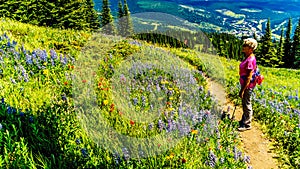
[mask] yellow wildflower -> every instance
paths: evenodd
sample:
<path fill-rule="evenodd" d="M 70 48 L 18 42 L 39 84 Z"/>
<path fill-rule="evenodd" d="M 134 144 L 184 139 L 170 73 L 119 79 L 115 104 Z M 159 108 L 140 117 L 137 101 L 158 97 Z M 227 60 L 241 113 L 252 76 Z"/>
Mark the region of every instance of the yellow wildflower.
<path fill-rule="evenodd" d="M 196 135 L 197 133 L 198 135 L 198 131 L 196 130 L 192 130 L 191 133 Z"/>
<path fill-rule="evenodd" d="M 46 75 L 50 74 L 49 73 L 49 71 L 50 70 L 47 69 L 43 70 L 43 74 Z"/>
<path fill-rule="evenodd" d="M 105 105 L 109 104 L 108 103 L 108 100 L 104 100 L 103 103 Z"/>

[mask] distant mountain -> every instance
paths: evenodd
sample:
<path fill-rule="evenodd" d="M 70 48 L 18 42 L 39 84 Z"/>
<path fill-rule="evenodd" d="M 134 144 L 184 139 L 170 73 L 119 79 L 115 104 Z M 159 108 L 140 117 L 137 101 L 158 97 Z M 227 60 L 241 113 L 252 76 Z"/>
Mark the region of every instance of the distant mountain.
<path fill-rule="evenodd" d="M 286 29 L 287 23 L 289 18 L 292 18 L 293 28 L 293 33 L 300 16 L 300 3 L 297 3 L 297 0 L 263 1 L 252 0 L 244 1 L 238 1 L 216 0 L 212 1 L 208 0 L 205 1 L 201 0 L 128 0 L 128 5 L 133 16 L 138 13 L 155 12 L 159 14 L 165 13 L 183 19 L 183 25 L 187 25 L 187 20 L 189 27 L 206 31 L 215 31 L 232 33 L 238 36 L 252 36 L 255 31 L 258 36 L 261 36 L 264 32 L 266 24 L 268 18 L 270 17 L 274 38 L 278 39 L 282 28 Z M 145 22 L 153 25 L 158 24 L 159 26 L 164 25 L 162 21 L 155 22 L 152 18 L 135 18 L 135 24 L 145 23 Z M 117 6 L 118 0 L 111 0 L 111 9 L 115 17 L 117 13 Z M 100 11 L 102 0 L 94 0 L 96 5 L 95 8 Z"/>

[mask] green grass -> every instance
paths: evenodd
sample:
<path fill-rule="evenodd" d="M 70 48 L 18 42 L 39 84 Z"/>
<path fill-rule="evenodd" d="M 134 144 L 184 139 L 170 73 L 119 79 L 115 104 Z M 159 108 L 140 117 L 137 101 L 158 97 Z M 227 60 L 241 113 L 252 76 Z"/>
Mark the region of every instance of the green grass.
<path fill-rule="evenodd" d="M 207 83 L 199 70 L 225 85 L 231 84 L 232 89 L 230 95 L 236 94 L 238 75 L 238 62 L 191 50 L 163 48 L 145 43 L 116 37 L 81 31 L 53 29 L 28 25 L 8 20 L 1 20 L 1 34 L 6 33 L 9 38 L 18 42 L 16 47 L 9 47 L 5 39 L 0 42 L 6 54 L 0 53 L 1 61 L 0 98 L 4 98 L 4 103 L 0 102 L 0 168 L 66 168 L 71 166 L 75 168 L 153 168 L 210 168 L 209 165 L 214 165 L 218 168 L 244 168 L 248 165 L 243 160 L 243 156 L 235 159 L 240 152 L 237 148 L 240 142 L 236 128 L 237 123 L 226 119 L 222 121 L 213 118 L 215 112 L 213 100 L 205 89 Z M 262 88 L 258 88 L 257 92 L 266 91 L 270 88 L 282 93 L 283 97 L 273 92 L 266 92 L 268 99 L 273 96 L 282 102 L 286 95 L 295 95 L 294 91 L 299 87 L 299 71 L 261 67 L 261 73 L 266 77 Z M 201 114 L 202 120 L 195 123 L 186 120 L 190 127 L 185 136 L 178 139 L 179 131 L 174 132 L 171 138 L 165 137 L 168 133 L 166 129 L 159 128 L 158 121 L 163 121 L 167 125 L 169 120 L 188 119 L 193 117 L 189 113 L 195 111 Z M 46 49 L 48 61 L 40 60 L 41 68 L 35 64 L 26 64 L 27 56 L 19 47 L 23 45 L 27 50 Z M 122 75 L 126 77 L 127 82 L 137 81 L 136 86 L 131 88 L 123 87 Z M 51 62 L 50 49 L 56 49 L 58 56 L 54 65 Z M 182 109 L 186 117 L 179 114 L 180 101 L 188 102 Z M 126 152 L 122 152 L 123 147 L 131 150 L 130 155 L 134 157 L 126 160 Z M 59 54 L 67 53 L 68 62 L 64 63 L 59 57 Z M 291 120 L 288 126 L 283 126 L 278 134 L 296 124 Z M 151 114 L 151 103 L 161 101 L 160 105 L 154 105 L 155 115 Z M 148 143 L 140 140 L 154 137 L 156 141 Z M 139 148 L 151 155 L 147 157 L 141 156 Z M 22 65 L 28 75 L 29 81 L 25 82 Z M 297 108 L 298 102 L 294 100 L 289 100 L 290 104 Z M 291 164 L 296 164 L 296 154 L 292 154 Z M 175 80 L 177 76 L 183 79 L 184 83 Z M 213 153 L 217 159 L 213 162 Z M 129 138 L 118 137 L 120 134 Z M 15 80 L 16 84 L 12 83 L 11 78 Z M 285 121 L 289 115 L 284 115 Z M 286 141 L 292 141 L 292 136 Z M 190 112 L 188 106 L 193 107 Z M 136 138 L 134 142 L 129 141 Z M 76 61 L 72 61 L 72 56 Z M 141 121 L 146 119 L 150 121 Z"/>

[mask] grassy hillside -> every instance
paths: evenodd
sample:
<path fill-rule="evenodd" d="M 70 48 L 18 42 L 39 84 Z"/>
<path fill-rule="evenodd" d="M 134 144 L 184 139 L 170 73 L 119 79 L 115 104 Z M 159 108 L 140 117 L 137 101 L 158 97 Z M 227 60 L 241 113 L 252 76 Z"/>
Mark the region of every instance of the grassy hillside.
<path fill-rule="evenodd" d="M 149 168 L 219 168 L 246 168 L 249 162 L 249 157 L 239 149 L 240 143 L 236 129 L 237 123 L 226 119 L 222 121 L 218 118 L 220 114 L 209 92 L 205 90 L 206 86 L 205 74 L 228 85 L 228 92 L 234 98 L 237 94 L 237 62 L 190 50 L 164 48 L 137 41 L 79 31 L 53 29 L 33 26 L 2 19 L 0 37 L 0 139 L 0 168 Z M 257 98 L 257 102 L 274 97 L 280 102 L 286 100 L 293 109 L 299 110 L 299 102 L 293 93 L 287 96 L 289 90 L 296 90 L 299 85 L 299 71 L 260 68 L 266 77 L 264 86 L 257 88 L 256 94 L 266 91 Z M 297 166 L 297 154 L 286 147 L 286 143 L 295 140 L 293 144 L 298 147 L 299 143 L 294 137 L 297 133 L 297 116 L 293 115 L 289 122 L 290 114 L 274 115 L 274 120 L 281 128 L 276 131 L 270 130 L 270 134 L 279 133 L 274 136 L 283 149 L 281 152 L 291 155 L 287 161 L 292 165 Z M 257 115 L 263 121 L 269 118 L 273 103 L 265 106 L 266 110 L 257 108 Z M 290 72 L 288 80 L 275 80 L 281 78 Z M 289 135 L 286 140 L 280 141 L 287 131 Z M 275 124 L 267 121 L 269 126 Z M 278 119 L 285 120 L 284 124 Z M 288 82 L 297 83 L 293 85 Z"/>
<path fill-rule="evenodd" d="M 128 168 L 144 168 L 148 166 L 156 167 L 185 168 L 219 166 L 243 168 L 247 165 L 238 146 L 237 132 L 227 126 L 236 125 L 224 120 L 217 123 L 216 114 L 212 108 L 214 104 L 211 97 L 205 90 L 205 81 L 203 75 L 195 69 L 200 63 L 196 66 L 191 66 L 165 50 L 136 41 L 124 40 L 113 37 L 68 30 L 60 30 L 38 27 L 7 20 L 1 20 L 0 63 L 1 74 L 0 83 L 1 87 L 0 98 L 0 168 Z M 235 158 L 235 153 L 241 153 L 239 159 Z M 158 65 L 163 61 L 165 65 Z M 134 85 L 129 83 L 135 81 Z"/>

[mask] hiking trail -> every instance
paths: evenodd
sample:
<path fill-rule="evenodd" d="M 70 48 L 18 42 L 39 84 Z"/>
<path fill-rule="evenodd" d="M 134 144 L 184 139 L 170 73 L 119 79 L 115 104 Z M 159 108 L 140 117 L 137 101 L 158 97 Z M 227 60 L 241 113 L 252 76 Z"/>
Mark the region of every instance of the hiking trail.
<path fill-rule="evenodd" d="M 254 168 L 252 169 L 278 169 L 278 163 L 276 159 L 277 155 L 271 150 L 273 149 L 271 143 L 272 143 L 261 130 L 260 125 L 254 117 L 252 120 L 252 129 L 243 132 L 239 132 L 239 136 L 242 142 L 240 146 L 246 154 L 250 156 L 250 164 L 248 164 Z M 225 111 L 229 105 L 231 108 L 230 115 L 232 115 L 234 107 L 235 107 L 232 101 L 229 100 L 226 96 L 225 88 L 220 84 L 207 78 L 208 85 L 208 89 L 211 93 L 218 101 L 221 106 L 222 104 Z M 237 105 L 235 112 L 235 121 L 239 121 L 241 119 L 243 112 L 241 105 Z"/>

